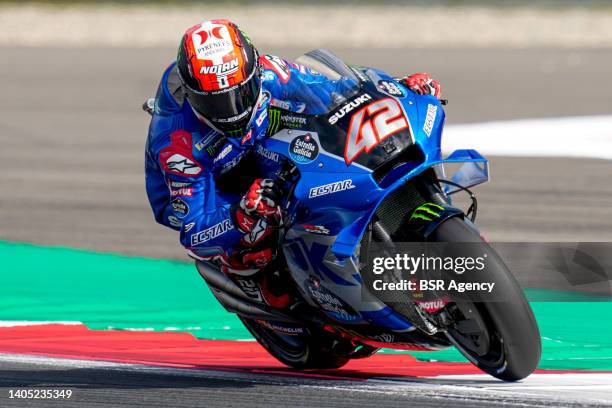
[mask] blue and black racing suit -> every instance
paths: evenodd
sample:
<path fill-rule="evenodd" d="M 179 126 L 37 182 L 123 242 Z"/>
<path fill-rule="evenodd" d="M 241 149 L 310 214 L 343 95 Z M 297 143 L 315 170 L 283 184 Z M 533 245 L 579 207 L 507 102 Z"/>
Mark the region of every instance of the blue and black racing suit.
<path fill-rule="evenodd" d="M 249 154 L 254 157 L 258 165 L 279 166 L 273 160 L 278 158 L 259 145 L 258 141 L 268 136 L 266 132 L 268 124 L 268 106 L 273 105 L 297 112 L 310 113 L 310 99 L 320 106 L 322 101 L 329 101 L 337 83 L 303 66 L 289 63 L 277 57 L 267 55 L 260 58 L 264 68 L 262 76 L 262 92 L 250 125 L 245 134 L 226 137 L 197 119 L 182 92 L 174 63 L 167 68 L 163 75 L 157 92 L 147 140 L 145 169 L 147 194 L 157 222 L 180 232 L 180 241 L 189 251 L 192 256 L 208 258 L 220 255 L 227 257 L 240 248 L 239 242 L 244 235 L 235 225 L 230 207 L 241 199 L 241 193 L 225 187 L 234 186 L 237 179 L 247 179 L 250 183 L 254 178 L 252 170 L 243 171 L 229 183 L 223 178 L 239 165 L 244 166 L 243 158 Z"/>

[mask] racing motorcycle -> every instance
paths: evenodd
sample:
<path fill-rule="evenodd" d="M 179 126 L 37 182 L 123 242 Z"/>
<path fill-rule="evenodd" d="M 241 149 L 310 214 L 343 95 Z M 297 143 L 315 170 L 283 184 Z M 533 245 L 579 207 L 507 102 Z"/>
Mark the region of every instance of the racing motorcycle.
<path fill-rule="evenodd" d="M 432 96 L 415 94 L 391 76 L 377 69 L 348 65 L 330 52 L 320 49 L 304 54 L 295 62 L 335 81 L 337 85 L 325 102 L 305 88 L 306 110 L 303 103 L 270 101 L 268 137 L 258 143 L 257 151 L 278 166 L 263 176 L 278 180 L 284 189 L 285 225 L 278 235 L 277 254 L 274 267 L 292 293 L 292 303 L 286 308 L 273 307 L 262 300 L 257 278 L 226 274 L 213 262 L 198 260 L 195 265 L 217 299 L 227 310 L 236 314 L 259 343 L 273 356 L 286 365 L 300 369 L 324 369 L 341 367 L 352 359 L 369 357 L 381 348 L 412 350 L 437 350 L 454 346 L 471 362 L 485 372 L 502 380 L 515 381 L 532 374 L 540 359 L 541 341 L 535 318 L 522 290 L 502 260 L 483 239 L 474 223 L 478 202 L 469 188 L 489 180 L 488 161 L 475 150 L 458 150 L 444 158 L 441 153 L 441 140 L 445 117 L 442 101 Z M 500 301 L 485 301 L 476 294 L 456 298 L 451 293 L 438 294 L 437 307 L 426 305 L 408 293 L 388 301 L 366 285 L 368 246 L 375 245 L 392 253 L 397 242 L 449 243 L 473 243 L 487 256 L 485 275 L 496 282 L 497 290 L 505 295 Z M 472 202 L 465 212 L 453 205 L 453 194 L 466 192 Z M 462 165 L 451 177 L 446 177 L 444 169 L 454 164 Z"/>

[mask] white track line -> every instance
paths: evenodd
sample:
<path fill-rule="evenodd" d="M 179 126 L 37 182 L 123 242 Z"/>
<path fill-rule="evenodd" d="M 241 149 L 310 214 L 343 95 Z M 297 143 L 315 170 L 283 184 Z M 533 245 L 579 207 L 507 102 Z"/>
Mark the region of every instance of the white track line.
<path fill-rule="evenodd" d="M 0 320 L 0 327 L 12 327 L 31 326 L 55 324 L 62 325 L 82 325 L 82 323 L 78 321 L 22 321 Z"/>
<path fill-rule="evenodd" d="M 446 154 L 458 149 L 473 148 L 486 155 L 533 157 L 574 157 L 604 159 L 612 160 L 612 116 L 585 116 L 576 117 L 533 119 L 454 125 L 449 126 L 445 129 L 443 139 L 443 149 Z"/>
<path fill-rule="evenodd" d="M 485 388 L 492 389 L 499 389 L 509 387 L 513 389 L 548 389 L 552 390 L 559 389 L 579 388 L 590 389 L 604 389 L 612 392 L 612 373 L 603 373 L 581 372 L 579 373 L 565 373 L 559 374 L 555 373 L 545 374 L 533 374 L 523 381 L 516 383 L 510 383 L 500 382 L 486 385 Z M 478 374 L 476 375 L 447 375 L 435 377 L 440 380 L 459 380 L 463 382 L 470 382 L 477 383 L 492 379 L 487 374 Z"/>

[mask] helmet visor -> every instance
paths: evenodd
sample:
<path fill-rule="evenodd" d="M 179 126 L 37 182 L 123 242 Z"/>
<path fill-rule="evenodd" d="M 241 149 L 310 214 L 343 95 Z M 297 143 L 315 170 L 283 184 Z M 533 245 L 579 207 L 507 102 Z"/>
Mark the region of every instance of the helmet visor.
<path fill-rule="evenodd" d="M 261 83 L 257 68 L 248 79 L 243 83 L 223 90 L 208 92 L 197 91 L 188 86 L 185 86 L 186 95 L 191 106 L 202 116 L 221 128 L 234 128 L 242 126 L 249 117 L 258 99 Z"/>

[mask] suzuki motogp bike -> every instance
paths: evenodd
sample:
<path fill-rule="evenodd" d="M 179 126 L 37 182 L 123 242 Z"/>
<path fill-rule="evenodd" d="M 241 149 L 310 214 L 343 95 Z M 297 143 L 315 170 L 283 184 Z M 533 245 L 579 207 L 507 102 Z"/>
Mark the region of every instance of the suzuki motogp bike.
<path fill-rule="evenodd" d="M 283 201 L 286 222 L 279 232 L 274 271 L 265 270 L 261 272 L 282 275 L 285 287 L 291 290 L 292 301 L 288 307 L 276 308 L 261 299 L 257 278 L 223 273 L 213 261 L 196 260 L 197 268 L 217 299 L 227 310 L 236 314 L 259 343 L 273 356 L 284 364 L 299 369 L 324 369 L 341 367 L 352 359 L 369 357 L 381 348 L 425 351 L 455 347 L 472 363 L 486 373 L 506 381 L 517 381 L 535 371 L 541 355 L 541 341 L 535 318 L 521 288 L 497 253 L 484 241 L 474 223 L 478 203 L 469 188 L 488 181 L 488 161 L 475 150 L 458 150 L 443 158 L 441 151 L 441 140 L 445 117 L 442 101 L 432 96 L 415 94 L 391 76 L 377 69 L 348 65 L 330 52 L 318 49 L 304 55 L 295 61 L 338 83 L 327 101 L 320 100 L 308 90 L 304 90 L 304 103 L 275 101 L 268 110 L 268 136 L 255 147 L 264 156 L 278 165 L 263 176 L 277 180 L 284 190 Z M 392 252 L 396 242 L 451 243 L 469 243 L 478 245 L 487 258 L 485 275 L 496 282 L 496 289 L 505 295 L 500 301 L 484 301 L 476 294 L 456 299 L 448 293 L 440 296 L 435 307 L 425 305 L 409 294 L 399 294 L 391 303 L 366 286 L 368 247 L 373 244 Z M 472 204 L 466 212 L 452 205 L 454 193 L 468 193 Z M 451 177 L 446 177 L 445 168 L 460 167 Z"/>

